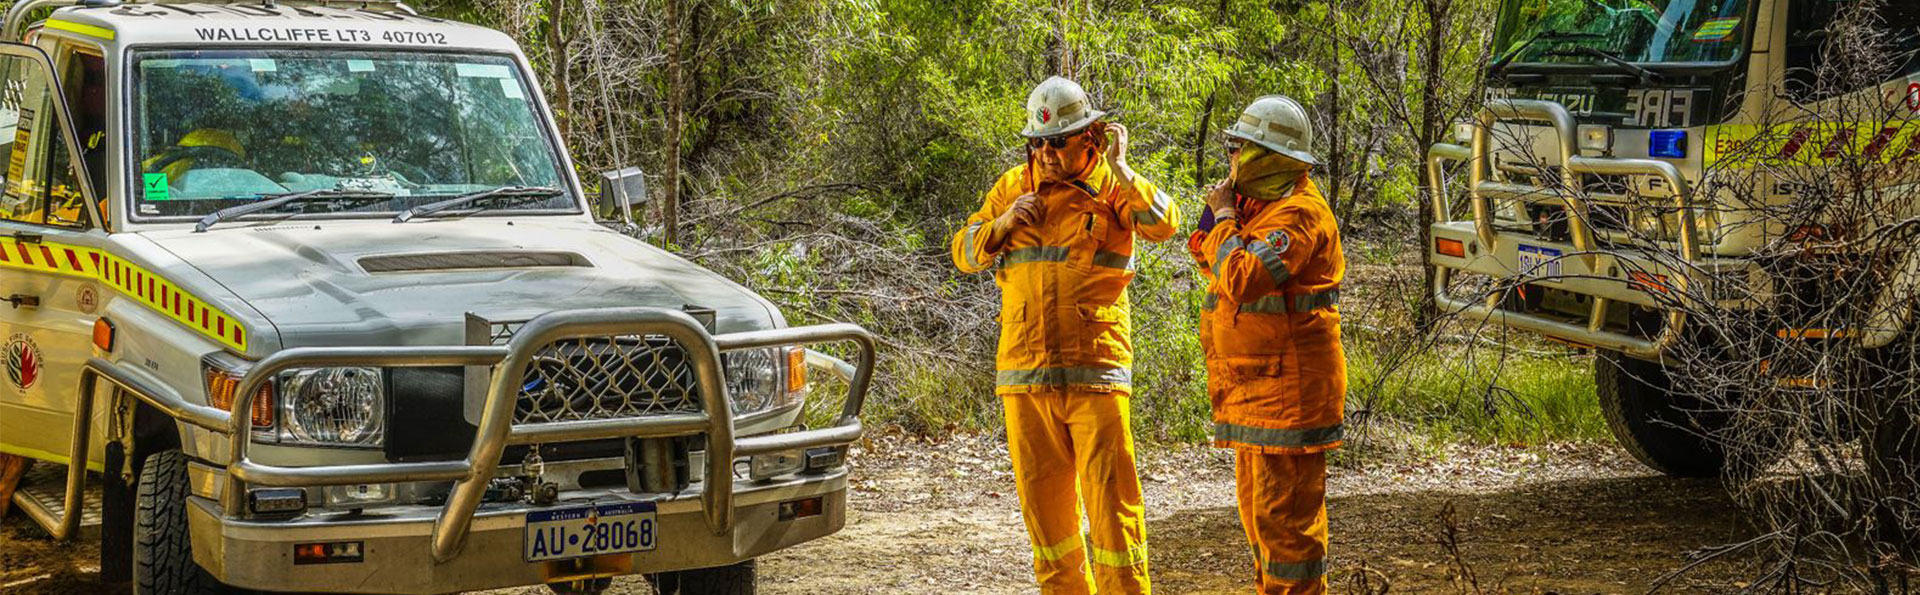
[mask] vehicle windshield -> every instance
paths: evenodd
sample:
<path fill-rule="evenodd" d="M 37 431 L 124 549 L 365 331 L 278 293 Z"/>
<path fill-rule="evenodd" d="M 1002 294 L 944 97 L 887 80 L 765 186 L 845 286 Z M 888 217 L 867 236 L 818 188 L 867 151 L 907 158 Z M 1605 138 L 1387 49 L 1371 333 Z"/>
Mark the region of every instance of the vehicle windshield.
<path fill-rule="evenodd" d="M 1562 63 L 1589 64 L 1605 62 L 1600 52 L 1634 63 L 1726 62 L 1742 54 L 1747 29 L 1748 0 L 1504 0 L 1495 34 L 1494 57 L 1517 63 Z"/>
<path fill-rule="evenodd" d="M 427 53 L 282 50 L 154 51 L 137 57 L 134 101 L 135 217 L 201 216 L 227 208 L 294 193 L 333 190 L 393 195 L 389 200 L 303 201 L 264 213 L 312 212 L 393 213 L 459 195 L 510 187 L 566 188 L 559 151 L 531 100 L 532 92 L 509 57 Z M 488 210 L 578 210 L 570 192 L 539 200 L 517 202 Z"/>

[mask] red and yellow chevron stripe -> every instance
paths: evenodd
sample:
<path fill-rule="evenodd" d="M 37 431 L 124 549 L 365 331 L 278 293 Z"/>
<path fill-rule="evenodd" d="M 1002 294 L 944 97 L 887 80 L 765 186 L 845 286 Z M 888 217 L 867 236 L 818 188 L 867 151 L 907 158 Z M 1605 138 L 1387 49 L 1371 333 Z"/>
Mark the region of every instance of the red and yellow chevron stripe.
<path fill-rule="evenodd" d="M 240 323 L 206 302 L 183 291 L 167 280 L 125 260 L 97 249 L 46 242 L 23 242 L 11 237 L 0 236 L 0 269 L 28 270 L 96 280 L 237 351 L 245 352 L 249 335 Z"/>

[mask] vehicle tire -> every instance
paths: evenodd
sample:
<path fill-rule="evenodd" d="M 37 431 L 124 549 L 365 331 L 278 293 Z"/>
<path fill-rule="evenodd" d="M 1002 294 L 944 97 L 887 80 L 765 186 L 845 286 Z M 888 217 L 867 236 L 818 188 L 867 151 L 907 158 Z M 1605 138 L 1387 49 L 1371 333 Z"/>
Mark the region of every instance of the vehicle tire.
<path fill-rule="evenodd" d="M 1703 413 L 1699 398 L 1671 391 L 1671 380 L 1664 367 L 1656 363 L 1628 357 L 1618 352 L 1599 350 L 1594 365 L 1598 400 L 1609 427 L 1620 444 L 1638 461 L 1667 475 L 1679 477 L 1709 477 L 1717 475 L 1727 463 L 1725 450 L 1705 436 L 1727 424 L 1726 418 Z"/>
<path fill-rule="evenodd" d="M 732 565 L 719 567 L 678 571 L 647 575 L 647 579 L 660 595 L 753 595 L 756 591 L 756 564 L 754 560 L 748 560 Z"/>
<path fill-rule="evenodd" d="M 1871 432 L 1862 434 L 1862 448 L 1869 479 L 1875 484 L 1866 492 L 1881 501 L 1873 503 L 1881 530 L 1877 538 L 1892 546 L 1909 562 L 1920 563 L 1920 509 L 1906 496 L 1920 490 L 1920 423 L 1915 420 L 1920 413 L 1910 406 L 1903 408 L 1892 408 L 1883 414 Z"/>
<path fill-rule="evenodd" d="M 214 595 L 227 592 L 212 577 L 193 561 L 187 516 L 188 494 L 187 457 L 177 449 L 155 453 L 148 457 L 141 471 L 136 490 L 133 549 L 135 585 L 135 595 Z"/>

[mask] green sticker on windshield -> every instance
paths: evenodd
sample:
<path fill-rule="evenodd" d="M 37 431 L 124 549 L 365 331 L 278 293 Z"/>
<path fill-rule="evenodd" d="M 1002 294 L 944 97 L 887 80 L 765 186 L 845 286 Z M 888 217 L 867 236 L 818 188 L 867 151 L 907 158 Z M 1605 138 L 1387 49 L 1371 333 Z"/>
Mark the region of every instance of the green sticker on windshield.
<path fill-rule="evenodd" d="M 1730 37 L 1736 32 L 1742 19 L 1735 17 L 1733 18 L 1722 18 L 1710 20 L 1702 24 L 1691 39 L 1697 42 L 1713 42 L 1725 40 Z"/>
<path fill-rule="evenodd" d="M 164 201 L 170 199 L 170 190 L 167 173 L 148 173 L 143 175 L 143 199 L 153 201 Z"/>

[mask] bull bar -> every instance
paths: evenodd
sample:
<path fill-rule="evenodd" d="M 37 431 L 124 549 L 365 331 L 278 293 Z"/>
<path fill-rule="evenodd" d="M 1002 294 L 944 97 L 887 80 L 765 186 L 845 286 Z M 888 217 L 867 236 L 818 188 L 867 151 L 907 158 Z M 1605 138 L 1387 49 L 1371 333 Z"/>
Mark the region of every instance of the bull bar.
<path fill-rule="evenodd" d="M 1685 295 L 1699 258 L 1689 182 L 1671 163 L 1649 159 L 1590 157 L 1579 154 L 1576 121 L 1565 107 L 1552 101 L 1503 99 L 1487 103 L 1472 120 L 1473 133 L 1469 147 L 1443 142 L 1430 148 L 1427 165 L 1436 232 L 1442 230 L 1451 217 L 1444 169 L 1450 161 L 1468 165 L 1468 194 L 1473 221 L 1474 238 L 1489 255 L 1504 241 L 1494 227 L 1494 197 L 1531 203 L 1558 202 L 1566 207 L 1570 238 L 1578 258 L 1590 271 L 1595 269 L 1599 255 L 1586 203 L 1577 183 L 1581 175 L 1653 176 L 1665 182 L 1678 209 L 1677 267 L 1668 284 L 1677 295 Z M 1585 327 L 1542 316 L 1498 308 L 1499 295 L 1490 295 L 1481 303 L 1453 297 L 1448 290 L 1454 268 L 1436 264 L 1433 298 L 1444 309 L 1467 317 L 1595 346 L 1618 350 L 1639 358 L 1657 359 L 1679 341 L 1687 316 L 1681 309 L 1667 309 L 1661 331 L 1649 339 L 1603 329 L 1612 299 L 1594 295 Z M 1532 122 L 1548 124 L 1555 136 L 1562 172 L 1558 188 L 1514 183 L 1490 176 L 1492 163 L 1491 130 L 1502 122 Z"/>
<path fill-rule="evenodd" d="M 246 372 L 229 411 L 194 403 L 101 359 L 90 359 L 80 377 L 78 411 L 92 411 L 93 396 L 101 379 L 179 421 L 229 436 L 229 454 L 222 508 L 226 517 L 242 517 L 246 486 L 311 487 L 425 481 L 454 481 L 454 485 L 434 522 L 431 542 L 433 559 L 441 563 L 458 557 L 478 506 L 506 445 L 628 437 L 653 438 L 705 435 L 707 467 L 700 499 L 707 526 L 717 535 L 730 531 L 734 525 L 731 465 L 735 457 L 819 447 L 846 446 L 858 440 L 864 431 L 859 419 L 876 361 L 876 337 L 858 325 L 841 323 L 710 335 L 694 317 L 677 310 L 637 307 L 552 312 L 532 319 L 504 345 L 420 347 L 309 347 L 286 349 L 264 358 Z M 257 463 L 246 456 L 253 432 L 249 412 L 256 392 L 273 376 L 290 369 L 347 365 L 394 367 L 451 366 L 493 366 L 478 431 L 464 460 L 290 467 Z M 526 365 L 537 350 L 552 342 L 576 338 L 655 334 L 677 341 L 687 353 L 695 371 L 702 411 L 615 419 L 574 420 L 515 425 L 511 418 Z M 848 380 L 848 392 L 840 414 L 828 427 L 735 439 L 732 404 L 721 376 L 721 351 L 853 342 L 859 353 L 852 364 L 809 350 L 808 364 L 825 367 Z M 66 515 L 49 525 L 56 540 L 71 538 L 79 523 L 79 503 L 84 487 L 91 415 L 76 415 L 66 494 Z"/>

